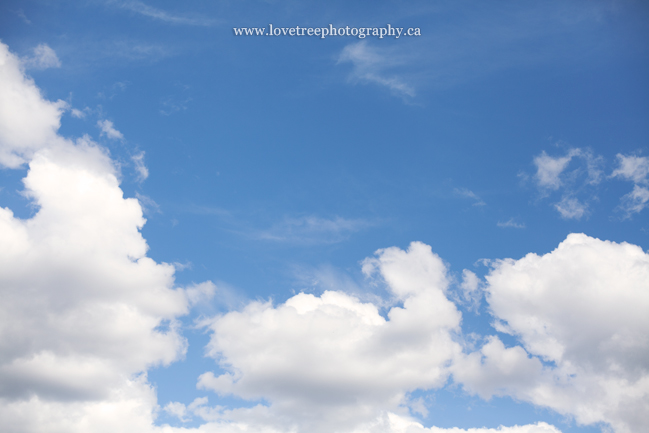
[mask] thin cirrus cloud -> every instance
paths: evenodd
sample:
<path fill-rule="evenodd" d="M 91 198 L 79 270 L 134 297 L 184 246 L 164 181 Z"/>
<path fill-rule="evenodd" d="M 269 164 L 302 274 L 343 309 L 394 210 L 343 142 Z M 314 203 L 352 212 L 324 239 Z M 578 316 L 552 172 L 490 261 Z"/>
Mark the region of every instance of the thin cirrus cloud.
<path fill-rule="evenodd" d="M 84 432 L 135 431 L 147 433 L 211 431 L 216 433 L 313 431 L 351 433 L 387 432 L 392 433 L 559 433 L 557 428 L 545 423 L 489 429 L 446 429 L 423 426 L 412 414 L 426 412 L 425 404 L 411 397 L 411 391 L 440 389 L 452 382 L 483 398 L 503 394 L 573 417 L 580 424 L 605 423 L 618 433 L 640 433 L 649 422 L 649 372 L 646 365 L 649 329 L 649 255 L 639 247 L 572 234 L 551 253 L 496 261 L 483 281 L 470 272 L 463 273 L 463 288 L 469 302 L 484 294 L 499 331 L 510 334 L 514 343 L 507 348 L 496 335 L 488 335 L 476 351 L 465 344 L 461 329 L 462 314 L 451 298 L 448 265 L 427 245 L 414 241 L 407 249 L 385 248 L 361 263 L 367 279 L 387 289 L 386 307 L 362 300 L 336 287 L 317 295 L 300 293 L 277 305 L 260 299 L 203 320 L 200 324 L 209 332 L 208 354 L 215 366 L 195 379 L 201 389 L 215 393 L 189 403 L 171 402 L 163 410 L 185 422 L 197 418 L 204 423 L 195 429 L 156 424 L 158 405 L 155 388 L 147 381 L 147 370 L 182 360 L 188 345 L 178 322 L 195 305 L 207 302 L 218 290 L 210 281 L 182 288 L 174 285 L 174 265 L 156 262 L 146 255 L 148 246 L 140 231 L 145 222 L 141 205 L 135 198 L 124 198 L 116 166 L 105 149 L 86 136 L 73 141 L 58 134 L 64 106 L 44 99 L 32 80 L 24 75 L 19 59 L 0 43 L 0 85 L 4 86 L 0 104 L 0 163 L 8 169 L 30 164 L 24 182 L 26 195 L 39 209 L 30 219 L 17 219 L 9 208 L 0 208 L 0 295 L 0 429 L 8 431 L 47 431 Z M 237 397 L 248 402 L 242 405 L 209 405 L 216 395 Z M 642 182 L 636 170 L 621 169 L 625 177 Z M 337 228 L 334 219 L 319 225 Z"/>
<path fill-rule="evenodd" d="M 215 20 L 194 14 L 190 15 L 186 14 L 175 14 L 146 4 L 140 1 L 134 0 L 129 0 L 125 1 L 109 1 L 108 4 L 130 11 L 154 20 L 170 24 L 196 26 L 211 26 L 217 23 Z"/>
<path fill-rule="evenodd" d="M 616 14 L 615 9 L 609 2 L 592 2 L 578 5 L 568 2 L 551 1 L 535 4 L 531 12 L 528 5 L 509 3 L 483 5 L 466 10 L 459 16 L 450 16 L 447 24 L 422 29 L 422 37 L 402 37 L 390 44 L 392 37 L 380 40 L 366 39 L 348 44 L 338 56 L 338 64 L 351 63 L 353 67 L 348 77 L 351 83 L 372 84 L 388 90 L 406 102 L 412 102 L 416 96 L 430 88 L 446 88 L 506 69 L 533 67 L 545 64 L 569 63 L 585 55 L 606 55 L 607 44 L 597 37 L 587 40 L 565 37 L 587 29 L 595 33 L 605 17 Z M 446 8 L 444 4 L 435 4 L 433 14 L 443 14 Z"/>
<path fill-rule="evenodd" d="M 474 200 L 473 206 L 485 206 L 486 204 L 479 196 L 472 191 L 466 188 L 455 188 L 454 191 L 455 194 L 464 197 Z"/>
<path fill-rule="evenodd" d="M 280 242 L 300 244 L 324 244 L 337 243 L 346 240 L 354 233 L 376 225 L 376 224 L 364 219 L 349 219 L 341 217 L 325 218 L 311 215 L 302 217 L 288 217 L 277 223 L 268 229 L 254 232 L 250 235 L 256 239 L 276 242 Z"/>
<path fill-rule="evenodd" d="M 399 64 L 393 52 L 383 49 L 370 46 L 367 41 L 361 41 L 347 45 L 342 51 L 338 58 L 338 64 L 343 63 L 352 63 L 352 70 L 349 76 L 349 80 L 353 83 L 374 84 L 387 88 L 394 94 L 401 97 L 414 98 L 416 94 L 414 87 L 405 81 L 403 77 L 388 70 Z"/>
<path fill-rule="evenodd" d="M 504 221 L 505 222 L 499 221 L 496 226 L 503 228 L 513 228 L 522 229 L 526 227 L 525 223 L 518 222 L 513 218 L 508 219 L 510 220 Z"/>

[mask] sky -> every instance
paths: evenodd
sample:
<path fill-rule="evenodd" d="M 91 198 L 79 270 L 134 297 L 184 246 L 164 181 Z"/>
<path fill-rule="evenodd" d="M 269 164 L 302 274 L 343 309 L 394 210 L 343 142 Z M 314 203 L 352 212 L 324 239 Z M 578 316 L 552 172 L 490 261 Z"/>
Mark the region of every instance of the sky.
<path fill-rule="evenodd" d="M 649 61 L 649 5 L 641 0 L 485 1 L 266 1 L 8 0 L 0 4 L 0 428 L 8 432 L 281 433 L 641 433 L 649 423 Z M 243 28 L 259 28 L 261 35 L 245 35 Z"/>

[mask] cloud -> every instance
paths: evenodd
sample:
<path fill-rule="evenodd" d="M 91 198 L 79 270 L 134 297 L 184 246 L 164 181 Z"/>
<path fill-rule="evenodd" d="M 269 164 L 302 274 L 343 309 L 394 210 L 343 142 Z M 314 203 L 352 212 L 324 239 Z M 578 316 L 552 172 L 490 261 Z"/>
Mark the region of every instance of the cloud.
<path fill-rule="evenodd" d="M 498 227 L 505 228 L 515 228 L 522 229 L 526 227 L 524 223 L 522 223 L 516 222 L 514 218 L 510 218 L 510 219 L 504 222 L 499 221 L 497 224 Z"/>
<path fill-rule="evenodd" d="M 167 116 L 177 112 L 187 110 L 187 104 L 192 101 L 192 98 L 186 98 L 181 101 L 179 101 L 172 97 L 169 97 L 161 102 L 163 108 L 159 110 L 160 114 Z"/>
<path fill-rule="evenodd" d="M 60 117 L 67 108 L 67 103 L 61 100 L 54 102 L 44 100 L 32 79 L 24 75 L 21 70 L 21 62 L 16 56 L 10 53 L 7 46 L 0 43 L 0 92 L 3 96 L 0 100 L 0 164 L 10 168 L 18 168 L 33 156 L 34 152 L 42 147 L 43 143 L 58 143 L 62 141 L 56 132 L 60 126 Z"/>
<path fill-rule="evenodd" d="M 363 266 L 364 273 L 385 282 L 395 300 L 402 302 L 403 307 L 393 306 L 384 318 L 375 306 L 341 292 L 327 291 L 320 296 L 300 293 L 277 307 L 268 302 L 251 302 L 240 312 L 231 312 L 217 318 L 210 324 L 211 336 L 208 352 L 226 371 L 218 376 L 209 371 L 200 377 L 198 386 L 225 395 L 232 395 L 252 401 L 263 399 L 269 402 L 269 410 L 278 421 L 284 417 L 292 421 L 282 429 L 319 432 L 350 431 L 366 422 L 371 422 L 386 411 L 398 411 L 400 404 L 407 404 L 406 393 L 418 389 L 434 389 L 444 385 L 448 376 L 448 362 L 461 350 L 450 334 L 458 329 L 461 315 L 444 294 L 448 286 L 446 267 L 427 245 L 415 242 L 405 251 L 395 248 L 379 250 L 374 258 L 366 259 Z M 231 413 L 234 420 L 243 421 L 237 414 Z"/>
<path fill-rule="evenodd" d="M 144 162 L 144 156 L 146 152 L 142 151 L 137 154 L 132 156 L 131 158 L 134 163 L 135 167 L 138 177 L 138 181 L 141 182 L 148 178 L 149 172 Z M 117 130 L 116 132 L 121 136 L 121 132 L 120 134 Z M 112 123 L 109 128 L 112 129 Z M 109 121 L 104 121 L 107 122 Z M 102 130 L 103 132 L 103 127 Z"/>
<path fill-rule="evenodd" d="M 649 255 L 638 246 L 599 240 L 582 234 L 572 234 L 553 251 L 543 256 L 529 254 L 519 260 L 508 259 L 495 262 L 487 278 L 486 294 L 490 309 L 497 320 L 497 328 L 518 338 L 523 345 L 508 348 L 496 337 L 491 337 L 479 352 L 470 354 L 455 366 L 455 377 L 470 390 L 486 398 L 492 395 L 508 395 L 573 416 L 579 424 L 609 423 L 617 433 L 640 432 L 649 424 L 649 369 L 645 361 L 649 358 L 649 318 L 646 313 L 649 309 Z"/>
<path fill-rule="evenodd" d="M 480 280 L 474 272 L 464 269 L 462 273 L 462 280 L 459 287 L 461 291 L 461 297 L 460 302 L 468 306 L 470 310 L 476 311 L 479 305 L 483 295 L 482 285 Z"/>
<path fill-rule="evenodd" d="M 613 177 L 619 177 L 623 179 L 632 181 L 637 184 L 649 184 L 649 157 L 641 157 L 632 155 L 628 156 L 617 154 L 618 166 L 611 175 Z"/>
<path fill-rule="evenodd" d="M 580 219 L 588 214 L 589 202 L 595 199 L 595 188 L 602 180 L 603 176 L 602 165 L 604 159 L 600 156 L 595 156 L 590 150 L 570 147 L 564 156 L 550 156 L 544 151 L 533 159 L 536 170 L 534 179 L 542 197 L 547 197 L 555 191 L 561 191 L 561 199 L 552 205 L 564 219 Z M 573 168 L 568 169 L 572 162 Z"/>
<path fill-rule="evenodd" d="M 174 266 L 159 264 L 146 256 L 147 244 L 140 232 L 144 222 L 141 208 L 136 199 L 123 197 L 115 167 L 105 150 L 86 136 L 74 141 L 59 136 L 57 131 L 62 113 L 61 105 L 44 100 L 32 80 L 22 75 L 18 58 L 0 43 L 0 78 L 12 110 L 0 109 L 0 147 L 0 164 L 11 169 L 26 161 L 30 167 L 24 180 L 25 194 L 37 209 L 36 215 L 27 219 L 18 219 L 8 208 L 0 208 L 0 238 L 4 239 L 0 253 L 0 376 L 0 429 L 7 431 L 88 431 L 88 426 L 99 426 L 94 431 L 123 431 L 125 426 L 140 431 L 151 430 L 155 405 L 155 392 L 146 382 L 146 370 L 155 365 L 167 365 L 183 356 L 187 345 L 179 330 L 178 317 L 186 314 L 194 300 L 210 295 L 210 282 L 185 290 L 174 286 Z"/>
<path fill-rule="evenodd" d="M 124 138 L 121 132 L 114 128 L 113 122 L 108 120 L 98 120 L 97 125 L 101 131 L 101 135 L 104 136 L 104 135 L 110 139 L 123 140 Z M 137 161 L 136 164 L 137 167 Z"/>
<path fill-rule="evenodd" d="M 485 206 L 486 204 L 483 200 L 470 190 L 466 188 L 454 188 L 454 193 L 464 197 L 470 198 L 474 200 L 473 206 Z"/>
<path fill-rule="evenodd" d="M 620 205 L 620 209 L 625 213 L 625 217 L 629 218 L 632 214 L 639 213 L 649 205 L 649 188 L 640 186 L 636 184 L 631 192 L 622 197 Z"/>
<path fill-rule="evenodd" d="M 581 219 L 587 212 L 588 208 L 586 204 L 581 202 L 577 198 L 564 196 L 561 201 L 553 205 L 564 219 Z"/>
<path fill-rule="evenodd" d="M 46 44 L 40 44 L 33 49 L 33 55 L 22 60 L 25 67 L 33 69 L 40 69 L 57 68 L 61 67 L 61 63 L 56 54 L 55 51 Z"/>
<path fill-rule="evenodd" d="M 162 213 L 158 204 L 150 197 L 140 193 L 136 191 L 135 195 L 142 209 L 144 214 L 148 216 L 154 214 L 158 213 Z"/>
<path fill-rule="evenodd" d="M 130 0 L 128 1 L 111 1 L 110 4 L 114 4 L 119 7 L 153 19 L 159 21 L 171 24 L 198 26 L 210 26 L 216 24 L 215 20 L 195 15 L 194 16 L 173 14 L 164 10 L 150 6 L 142 2 L 135 0 Z"/>
<path fill-rule="evenodd" d="M 17 9 L 19 10 L 15 11 L 16 15 L 22 19 L 25 24 L 31 24 L 31 22 L 27 17 L 22 9 Z"/>
<path fill-rule="evenodd" d="M 542 423 L 493 429 L 445 429 L 425 427 L 410 415 L 427 410 L 409 392 L 442 388 L 451 378 L 480 396 L 507 395 L 575 417 L 579 423 L 609 422 L 618 433 L 639 432 L 649 423 L 649 373 L 645 362 L 649 357 L 649 255 L 637 246 L 597 240 L 583 235 L 571 235 L 555 250 L 542 256 L 531 253 L 519 260 L 494 261 L 484 284 L 470 271 L 463 273 L 463 288 L 469 296 L 484 290 L 498 329 L 522 343 L 508 348 L 497 336 L 487 336 L 481 349 L 474 352 L 462 344 L 461 314 L 449 298 L 448 268 L 429 246 L 415 241 L 405 250 L 394 247 L 380 250 L 362 263 L 362 271 L 373 283 L 387 287 L 386 310 L 336 289 L 317 295 L 300 293 L 277 305 L 259 300 L 203 321 L 211 334 L 207 352 L 219 366 L 199 377 L 199 386 L 248 401 L 238 407 L 209 406 L 204 396 L 187 405 L 175 401 L 164 408 L 183 421 L 197 416 L 206 423 L 197 429 L 155 425 L 158 403 L 146 374 L 148 368 L 173 362 L 183 357 L 187 346 L 178 321 L 194 305 L 206 302 L 218 291 L 210 281 L 181 289 L 174 284 L 174 265 L 155 262 L 146 255 L 148 246 L 140 231 L 145 221 L 139 201 L 124 197 L 115 165 L 106 150 L 86 136 L 73 141 L 58 134 L 63 107 L 43 98 L 31 79 L 23 75 L 19 59 L 0 43 L 0 84 L 3 96 L 0 117 L 0 164 L 11 169 L 29 163 L 24 192 L 38 211 L 28 219 L 16 218 L 9 208 L 0 208 L 0 295 L 0 430 L 16 432 L 98 432 L 133 431 L 152 433 L 213 431 L 218 433 L 314 431 L 412 433 L 558 433 L 555 427 Z"/>
<path fill-rule="evenodd" d="M 257 239 L 280 242 L 285 242 L 303 244 L 325 244 L 341 242 L 347 239 L 353 233 L 373 225 L 369 222 L 362 219 L 349 219 L 338 217 L 330 219 L 313 216 L 307 216 L 298 218 L 287 218 L 271 227 L 270 229 L 254 233 L 253 237 Z"/>
<path fill-rule="evenodd" d="M 413 98 L 416 94 L 415 89 L 401 78 L 393 74 L 390 76 L 386 74 L 385 70 L 397 64 L 394 55 L 386 51 L 371 47 L 366 41 L 359 42 L 347 45 L 342 51 L 338 59 L 338 64 L 348 62 L 352 63 L 353 68 L 350 77 L 351 82 L 372 83 L 388 88 L 394 94 L 401 97 L 406 97 Z"/>
<path fill-rule="evenodd" d="M 649 157 L 642 157 L 632 155 L 628 156 L 617 154 L 618 166 L 610 176 L 615 177 L 634 182 L 633 190 L 622 197 L 619 209 L 625 214 L 625 218 L 629 218 L 634 214 L 640 212 L 649 205 L 649 166 Z"/>
<path fill-rule="evenodd" d="M 81 110 L 74 108 L 72 108 L 71 111 L 71 115 L 76 118 L 83 119 L 87 116 L 86 110 Z"/>
<path fill-rule="evenodd" d="M 568 164 L 574 156 L 579 154 L 578 149 L 571 149 L 567 155 L 562 157 L 550 157 L 544 151 L 538 156 L 534 158 L 534 163 L 537 168 L 536 178 L 537 184 L 541 187 L 556 190 L 560 187 L 562 183 L 560 177 L 561 173 L 565 170 Z"/>

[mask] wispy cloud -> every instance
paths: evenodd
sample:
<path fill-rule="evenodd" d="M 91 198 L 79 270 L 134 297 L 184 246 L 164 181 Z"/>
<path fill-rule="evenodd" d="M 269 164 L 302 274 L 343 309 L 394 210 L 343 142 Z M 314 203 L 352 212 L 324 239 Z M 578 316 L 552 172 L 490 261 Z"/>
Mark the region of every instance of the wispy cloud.
<path fill-rule="evenodd" d="M 16 15 L 22 19 L 24 23 L 30 25 L 31 23 L 31 22 L 27 17 L 22 9 L 17 9 L 19 10 L 15 11 Z"/>
<path fill-rule="evenodd" d="M 175 14 L 146 4 L 140 1 L 134 0 L 130 1 L 114 1 L 108 2 L 121 8 L 155 20 L 171 24 L 197 26 L 210 26 L 216 24 L 216 20 L 195 14 Z"/>
<path fill-rule="evenodd" d="M 86 107 L 86 109 L 82 110 L 76 108 L 72 108 L 71 111 L 72 118 L 73 117 L 80 119 L 85 119 L 89 110 L 90 109 Z"/>
<path fill-rule="evenodd" d="M 97 125 L 101 131 L 100 135 L 108 137 L 110 139 L 123 140 L 124 138 L 123 134 L 115 128 L 113 122 L 109 120 L 98 120 Z"/>
<path fill-rule="evenodd" d="M 136 191 L 135 195 L 141 206 L 145 215 L 152 215 L 158 213 L 162 213 L 159 206 L 157 202 L 156 202 L 150 197 L 140 193 Z"/>
<path fill-rule="evenodd" d="M 186 98 L 180 101 L 170 97 L 165 99 L 161 102 L 162 108 L 158 111 L 163 115 L 168 116 L 174 113 L 187 110 L 187 105 L 193 98 Z"/>
<path fill-rule="evenodd" d="M 548 155 L 545 151 L 533 158 L 533 163 L 536 168 L 536 172 L 533 177 L 535 183 L 542 198 L 548 197 L 555 191 L 560 192 L 561 196 L 558 202 L 552 203 L 563 219 L 580 219 L 588 214 L 589 202 L 595 199 L 595 187 L 603 180 L 603 158 L 593 154 L 589 149 L 575 148 L 568 148 L 564 155 L 556 156 Z"/>
<path fill-rule="evenodd" d="M 499 221 L 497 224 L 498 227 L 505 228 L 515 228 L 522 229 L 526 227 L 524 223 L 520 223 L 515 220 L 514 218 L 510 218 L 510 219 L 504 222 Z"/>
<path fill-rule="evenodd" d="M 134 166 L 138 176 L 138 181 L 141 182 L 148 178 L 149 172 L 144 162 L 144 156 L 146 152 L 142 151 L 137 154 L 132 156 L 131 158 L 134 164 Z"/>
<path fill-rule="evenodd" d="M 634 183 L 633 190 L 622 197 L 620 205 L 618 209 L 624 213 L 624 218 L 630 218 L 633 214 L 638 213 L 649 206 L 649 157 L 643 157 L 631 155 L 628 156 L 617 154 L 618 166 L 611 175 L 611 177 L 630 181 Z"/>
<path fill-rule="evenodd" d="M 23 58 L 22 62 L 26 68 L 37 69 L 41 70 L 51 68 L 57 68 L 61 67 L 61 63 L 54 50 L 46 44 L 40 44 L 33 49 L 33 53 L 31 56 Z"/>
<path fill-rule="evenodd" d="M 305 244 L 326 244 L 337 243 L 348 239 L 351 234 L 374 225 L 369 221 L 362 219 L 349 219 L 338 217 L 330 219 L 313 216 L 306 216 L 298 218 L 286 218 L 268 229 L 259 231 L 253 233 L 252 237 L 257 239 L 270 241 L 281 242 Z"/>
<path fill-rule="evenodd" d="M 394 94 L 398 96 L 413 98 L 416 94 L 414 87 L 406 82 L 403 78 L 393 73 L 388 73 L 388 69 L 400 63 L 396 58 L 395 54 L 386 50 L 382 50 L 370 46 L 367 41 L 362 41 L 347 45 L 342 51 L 338 59 L 338 63 L 352 63 L 352 71 L 349 77 L 352 82 L 370 83 L 379 85 L 387 88 Z"/>
<path fill-rule="evenodd" d="M 460 293 L 460 297 L 458 300 L 461 304 L 466 305 L 469 310 L 472 311 L 477 312 L 479 306 L 483 295 L 482 281 L 477 276 L 474 272 L 464 269 L 462 273 L 462 280 L 459 285 Z"/>
<path fill-rule="evenodd" d="M 557 210 L 564 219 L 580 219 L 586 214 L 588 210 L 588 206 L 586 203 L 582 202 L 574 197 L 564 196 L 560 202 L 554 204 L 555 209 Z"/>
<path fill-rule="evenodd" d="M 483 200 L 472 191 L 466 188 L 455 188 L 454 191 L 455 194 L 474 200 L 473 206 L 485 206 L 486 204 Z"/>

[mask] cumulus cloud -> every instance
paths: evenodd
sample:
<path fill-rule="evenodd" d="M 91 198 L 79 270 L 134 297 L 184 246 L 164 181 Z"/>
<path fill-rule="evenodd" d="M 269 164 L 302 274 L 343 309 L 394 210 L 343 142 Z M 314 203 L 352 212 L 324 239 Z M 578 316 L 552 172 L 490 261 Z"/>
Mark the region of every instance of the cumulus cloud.
<path fill-rule="evenodd" d="M 205 396 L 187 405 L 173 401 L 162 410 L 184 422 L 196 417 L 206 422 L 198 428 L 175 428 L 155 425 L 158 408 L 155 391 L 145 373 L 151 366 L 166 365 L 183 357 L 187 344 L 179 329 L 179 317 L 214 295 L 215 285 L 207 282 L 184 288 L 174 286 L 174 265 L 157 263 L 146 255 L 148 247 L 140 231 L 145 222 L 139 201 L 123 196 L 116 167 L 106 150 L 86 136 L 73 141 L 57 134 L 64 105 L 44 100 L 32 80 L 23 75 L 19 59 L 0 43 L 0 165 L 11 168 L 29 164 L 24 191 L 37 210 L 33 218 L 17 219 L 9 208 L 0 208 L 0 295 L 0 430 L 15 432 L 145 432 L 286 433 L 294 431 L 368 433 L 558 433 L 555 427 L 542 423 L 493 429 L 443 429 L 424 426 L 410 415 L 427 409 L 409 396 L 410 391 L 439 389 L 452 377 L 480 396 L 508 395 L 570 415 L 581 423 L 608 422 L 618 433 L 639 432 L 649 423 L 649 377 L 646 361 L 649 357 L 649 257 L 641 248 L 572 234 L 551 253 L 495 262 L 484 284 L 471 271 L 464 272 L 462 287 L 469 299 L 484 290 L 498 330 L 512 334 L 522 345 L 509 347 L 492 335 L 478 351 L 468 351 L 460 333 L 461 314 L 449 298 L 449 278 L 446 264 L 427 245 L 414 241 L 407 250 L 384 248 L 362 263 L 362 271 L 373 283 L 384 285 L 389 295 L 387 310 L 335 289 L 316 295 L 300 293 L 280 304 L 253 300 L 240 309 L 204 320 L 211 334 L 207 352 L 220 368 L 199 376 L 198 386 L 249 401 L 240 407 L 209 406 Z"/>
<path fill-rule="evenodd" d="M 33 53 L 31 56 L 27 57 L 22 60 L 25 67 L 33 69 L 40 69 L 57 68 L 61 67 L 61 63 L 54 50 L 46 44 L 40 44 L 33 49 Z"/>
<path fill-rule="evenodd" d="M 67 103 L 61 100 L 54 102 L 45 100 L 31 78 L 25 76 L 22 71 L 20 61 L 16 56 L 10 53 L 6 45 L 0 43 L 0 101 L 0 164 L 10 168 L 17 168 L 31 158 L 35 151 L 43 146 L 43 143 L 55 144 L 62 140 L 57 134 L 60 124 L 60 117 L 67 107 Z"/>
<path fill-rule="evenodd" d="M 101 131 L 101 135 L 110 138 L 108 139 L 122 140 L 124 139 L 123 134 L 115 128 L 113 122 L 108 120 L 98 120 L 97 125 Z M 137 168 L 137 161 L 134 159 L 136 166 Z"/>
<path fill-rule="evenodd" d="M 207 352 L 227 371 L 219 375 L 208 372 L 200 376 L 199 387 L 254 401 L 261 399 L 268 401 L 275 417 L 292 419 L 293 427 L 300 431 L 350 431 L 366 422 L 371 422 L 386 411 L 397 411 L 400 405 L 407 404 L 406 393 L 418 389 L 430 389 L 442 387 L 448 378 L 448 362 L 462 349 L 452 336 L 460 324 L 460 313 L 445 295 L 448 284 L 445 265 L 426 244 L 412 243 L 406 252 L 395 247 L 378 251 L 376 257 L 365 260 L 363 267 L 365 274 L 384 280 L 394 298 L 404 306 L 393 306 L 384 318 L 378 308 L 341 292 L 328 291 L 319 296 L 301 293 L 276 307 L 269 302 L 252 302 L 239 312 L 231 312 L 217 318 L 209 325 L 212 333 Z"/>
<path fill-rule="evenodd" d="M 499 330 L 516 336 L 523 345 L 507 348 L 497 337 L 491 337 L 479 352 L 470 354 L 455 366 L 455 377 L 470 390 L 486 398 L 492 395 L 508 395 L 573 416 L 579 424 L 608 423 L 619 433 L 640 432 L 649 422 L 649 368 L 646 361 L 649 357 L 649 274 L 649 255 L 637 246 L 598 240 L 582 234 L 572 234 L 552 252 L 542 256 L 529 254 L 521 259 L 497 261 L 487 278 L 487 299 Z"/>
<path fill-rule="evenodd" d="M 57 135 L 63 105 L 44 100 L 32 80 L 23 75 L 18 58 L 0 43 L 0 83 L 4 87 L 0 117 L 0 164 L 6 167 L 16 167 L 25 162 L 29 164 L 24 193 L 39 210 L 29 219 L 17 219 L 9 208 L 0 208 L 0 237 L 4 241 L 0 253 L 0 371 L 0 425 L 4 431 L 24 432 L 31 431 L 88 431 L 88 425 L 95 431 L 123 431 L 124 425 L 139 431 L 138 425 L 150 426 L 154 416 L 155 393 L 146 381 L 146 370 L 155 365 L 166 365 L 182 357 L 187 343 L 178 330 L 178 317 L 187 313 L 194 300 L 209 294 L 211 283 L 186 290 L 174 287 L 173 265 L 156 263 L 146 256 L 147 245 L 140 232 L 145 221 L 138 200 L 123 197 L 115 167 L 106 151 L 86 136 L 74 141 Z"/>
<path fill-rule="evenodd" d="M 344 63 L 348 62 L 352 63 L 353 67 L 350 79 L 355 82 L 371 83 L 386 87 L 397 96 L 413 98 L 416 94 L 415 89 L 401 78 L 394 74 L 389 74 L 385 71 L 396 64 L 394 56 L 388 53 L 372 47 L 365 41 L 359 42 L 347 45 L 342 51 L 338 59 L 338 63 Z"/>

